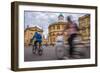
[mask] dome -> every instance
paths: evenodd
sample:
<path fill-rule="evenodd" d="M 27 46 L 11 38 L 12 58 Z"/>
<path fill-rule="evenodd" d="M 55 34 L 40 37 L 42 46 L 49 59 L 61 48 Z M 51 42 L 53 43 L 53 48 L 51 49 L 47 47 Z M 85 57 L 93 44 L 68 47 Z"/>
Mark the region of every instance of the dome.
<path fill-rule="evenodd" d="M 57 17 L 64 17 L 62 13 L 59 13 L 61 14 Z"/>
<path fill-rule="evenodd" d="M 64 18 L 63 14 L 60 13 L 59 17 L 58 15 L 58 21 L 64 21 Z"/>

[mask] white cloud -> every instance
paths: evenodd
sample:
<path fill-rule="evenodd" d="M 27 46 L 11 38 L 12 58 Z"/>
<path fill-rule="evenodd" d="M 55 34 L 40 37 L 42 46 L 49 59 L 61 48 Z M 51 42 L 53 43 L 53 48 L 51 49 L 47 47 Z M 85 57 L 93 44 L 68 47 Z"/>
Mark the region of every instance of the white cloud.
<path fill-rule="evenodd" d="M 53 13 L 55 12 L 43 12 L 29 11 L 25 11 L 25 28 L 26 28 L 28 24 L 30 27 L 34 26 L 38 26 L 42 28 L 43 28 L 44 32 L 42 33 L 47 36 L 48 32 L 48 27 L 50 24 L 58 21 L 58 19 L 57 19 L 59 14 L 61 13 L 58 12 Z M 63 14 L 65 18 L 70 15 L 74 16 L 73 17 L 73 19 L 78 25 L 78 19 L 79 17 L 84 15 L 85 14 L 71 13 L 62 13 Z"/>

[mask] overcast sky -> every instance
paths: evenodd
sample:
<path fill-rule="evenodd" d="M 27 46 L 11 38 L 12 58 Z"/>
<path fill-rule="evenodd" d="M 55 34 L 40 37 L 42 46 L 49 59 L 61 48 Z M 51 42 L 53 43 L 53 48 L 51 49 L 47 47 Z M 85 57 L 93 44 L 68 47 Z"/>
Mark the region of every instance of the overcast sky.
<path fill-rule="evenodd" d="M 48 33 L 48 26 L 53 23 L 56 22 L 58 22 L 58 16 L 61 14 L 66 18 L 67 16 L 71 15 L 73 17 L 73 21 L 75 21 L 78 25 L 78 18 L 86 14 L 81 13 L 83 14 L 77 13 L 66 13 L 68 12 L 64 13 L 63 12 L 61 13 L 60 11 L 60 13 L 58 12 L 43 12 L 29 11 L 24 11 L 24 17 L 25 21 L 24 19 L 25 24 L 24 22 L 25 26 L 24 24 L 26 30 L 28 24 L 29 27 L 39 26 L 37 27 L 43 28 L 44 32 L 43 33 L 46 37 Z M 65 21 L 66 21 L 66 20 L 65 19 Z"/>

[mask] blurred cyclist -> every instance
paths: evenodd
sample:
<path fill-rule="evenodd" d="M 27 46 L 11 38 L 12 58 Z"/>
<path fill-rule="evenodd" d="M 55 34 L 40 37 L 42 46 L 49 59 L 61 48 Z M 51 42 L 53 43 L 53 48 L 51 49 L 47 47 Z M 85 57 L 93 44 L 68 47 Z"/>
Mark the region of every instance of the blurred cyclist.
<path fill-rule="evenodd" d="M 67 31 L 68 38 L 69 50 L 69 54 L 71 58 L 72 56 L 72 55 L 74 47 L 74 39 L 77 37 L 78 31 L 79 30 L 77 24 L 72 21 L 72 16 L 68 16 L 67 18 L 68 24 L 65 26 L 64 31 L 68 30 Z"/>

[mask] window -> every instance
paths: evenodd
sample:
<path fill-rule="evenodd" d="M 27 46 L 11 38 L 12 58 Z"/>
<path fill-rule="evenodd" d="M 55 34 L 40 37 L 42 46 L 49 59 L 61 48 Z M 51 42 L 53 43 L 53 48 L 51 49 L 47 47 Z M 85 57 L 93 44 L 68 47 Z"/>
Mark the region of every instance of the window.
<path fill-rule="evenodd" d="M 53 32 L 53 37 L 55 35 Z"/>
<path fill-rule="evenodd" d="M 27 41 L 28 43 L 28 40 Z"/>
<path fill-rule="evenodd" d="M 57 29 L 60 29 L 60 27 L 61 26 L 57 25 Z"/>
<path fill-rule="evenodd" d="M 32 35 L 33 35 L 33 33 L 29 33 Z"/>
<path fill-rule="evenodd" d="M 53 31 L 55 28 L 55 26 L 53 26 Z"/>
<path fill-rule="evenodd" d="M 53 36 L 53 33 L 51 33 L 51 36 Z"/>

